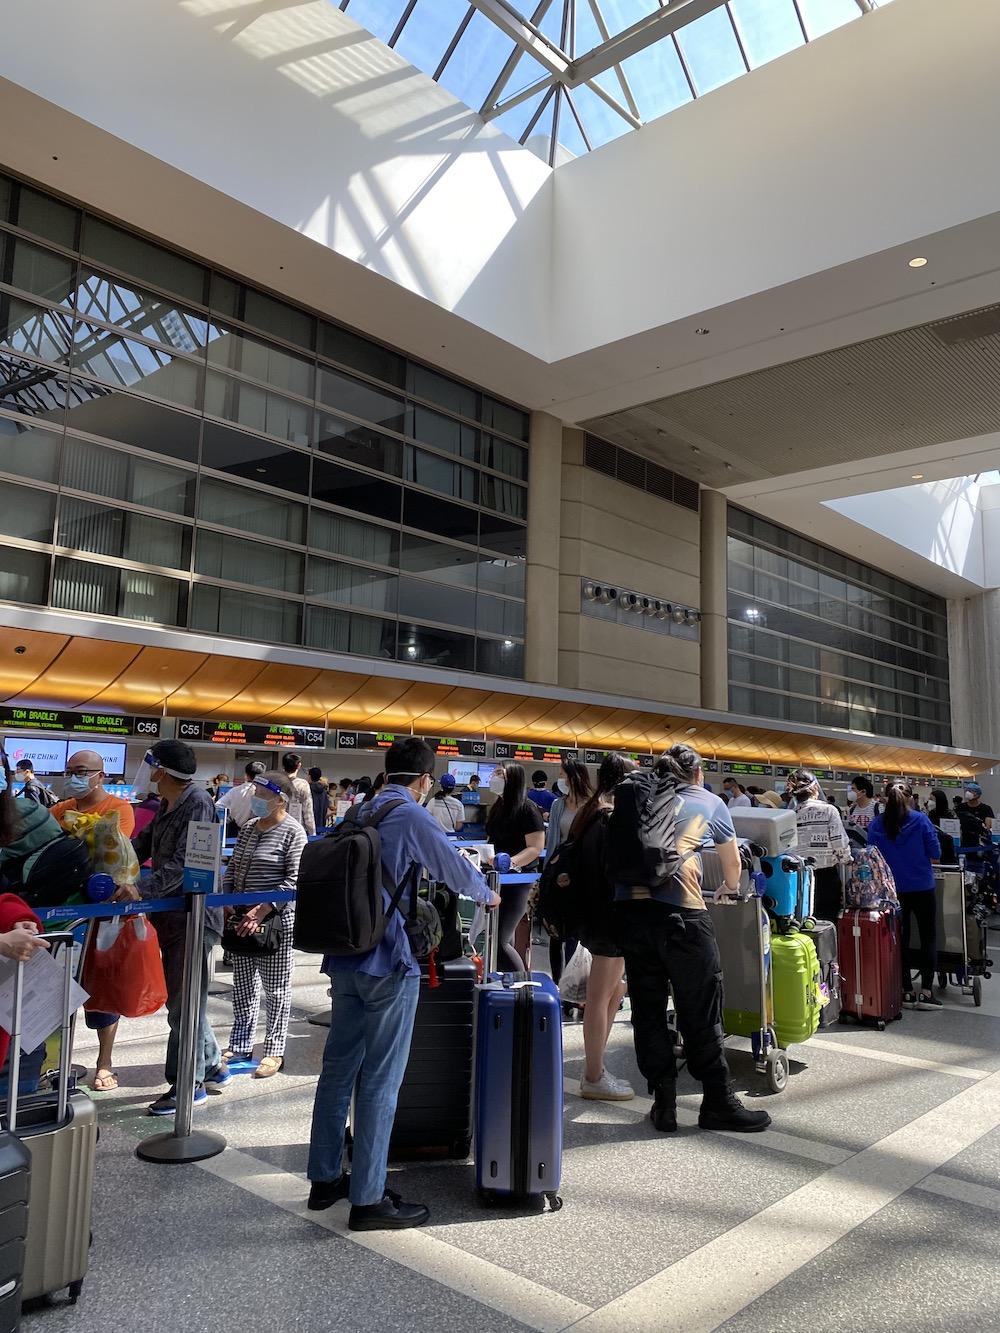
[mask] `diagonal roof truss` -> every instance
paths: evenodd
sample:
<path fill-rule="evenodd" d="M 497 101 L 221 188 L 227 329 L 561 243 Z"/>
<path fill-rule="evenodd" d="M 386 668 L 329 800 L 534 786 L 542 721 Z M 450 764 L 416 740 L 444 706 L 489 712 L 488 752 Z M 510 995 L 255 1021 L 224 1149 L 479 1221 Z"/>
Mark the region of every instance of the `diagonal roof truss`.
<path fill-rule="evenodd" d="M 877 0 L 537 0 L 532 9 L 520 9 L 520 0 L 339 0 L 339 7 L 487 119 L 554 165 L 605 143 L 877 7 Z"/>

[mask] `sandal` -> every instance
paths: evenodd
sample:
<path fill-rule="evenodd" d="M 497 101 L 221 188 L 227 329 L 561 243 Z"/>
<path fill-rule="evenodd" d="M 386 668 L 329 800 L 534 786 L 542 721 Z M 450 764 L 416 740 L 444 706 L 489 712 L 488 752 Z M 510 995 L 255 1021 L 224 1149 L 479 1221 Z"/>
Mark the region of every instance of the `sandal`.
<path fill-rule="evenodd" d="M 253 1072 L 253 1077 L 260 1079 L 269 1078 L 281 1070 L 284 1065 L 284 1057 L 264 1057 L 259 1061 L 258 1066 Z"/>
<path fill-rule="evenodd" d="M 105 1072 L 98 1071 L 96 1072 L 91 1085 L 93 1091 L 97 1091 L 104 1092 L 118 1089 L 119 1083 L 117 1075 L 113 1071 L 109 1070 Z"/>

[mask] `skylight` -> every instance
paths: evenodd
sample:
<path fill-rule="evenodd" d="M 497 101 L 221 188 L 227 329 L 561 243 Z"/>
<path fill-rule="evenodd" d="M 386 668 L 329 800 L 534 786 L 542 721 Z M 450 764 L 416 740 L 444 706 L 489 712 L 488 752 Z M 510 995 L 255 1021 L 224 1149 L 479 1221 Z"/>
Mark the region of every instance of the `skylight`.
<path fill-rule="evenodd" d="M 341 9 L 458 98 L 553 165 L 602 145 L 876 8 L 876 0 L 659 0 L 528 0 L 535 7 L 521 10 L 515 0 L 339 0 Z"/>

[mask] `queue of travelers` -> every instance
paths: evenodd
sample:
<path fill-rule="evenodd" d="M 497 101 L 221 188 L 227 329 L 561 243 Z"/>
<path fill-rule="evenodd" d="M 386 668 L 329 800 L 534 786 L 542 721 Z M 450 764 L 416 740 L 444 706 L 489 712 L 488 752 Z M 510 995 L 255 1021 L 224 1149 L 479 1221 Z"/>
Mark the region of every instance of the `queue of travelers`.
<path fill-rule="evenodd" d="M 942 1008 L 933 990 L 936 949 L 934 868 L 943 855 L 941 822 L 953 816 L 946 795 L 935 790 L 925 813 L 908 783 L 892 780 L 878 797 L 866 776 L 854 777 L 843 816 L 810 769 L 794 770 L 782 793 L 747 788 L 727 777 L 722 800 L 707 789 L 700 755 L 688 745 L 675 745 L 653 770 L 675 784 L 674 824 L 679 870 L 659 888 L 615 877 L 605 868 L 609 821 L 617 790 L 639 776 L 635 763 L 619 755 L 606 756 L 593 782 L 585 764 L 567 755 L 551 793 L 541 769 L 529 781 L 520 763 L 499 763 L 490 777 L 485 836 L 496 854 L 507 853 L 511 870 L 531 873 L 568 843 L 577 847 L 582 867 L 571 938 L 553 940 L 561 967 L 578 942 L 592 955 L 583 1018 L 584 1063 L 579 1095 L 594 1100 L 625 1101 L 636 1095 L 631 1085 L 606 1069 L 605 1056 L 614 1019 L 627 992 L 638 1068 L 654 1101 L 649 1118 L 660 1133 L 676 1131 L 677 1060 L 667 1001 L 672 998 L 689 1072 L 702 1083 L 701 1128 L 756 1133 L 771 1124 L 767 1112 L 745 1108 L 734 1092 L 723 1045 L 721 963 L 704 895 L 701 848 L 714 847 L 723 879 L 716 900 L 737 893 L 742 867 L 730 808 L 785 805 L 797 815 L 796 851 L 815 861 L 815 915 L 833 921 L 844 905 L 840 866 L 850 855 L 849 829 L 885 856 L 902 906 L 904 939 L 912 918 L 918 940 L 919 988 L 907 982 L 903 1003 L 918 1011 Z M 434 780 L 434 751 L 416 736 L 393 742 L 378 777 L 328 782 L 316 766 L 301 778 L 301 758 L 283 753 L 280 770 L 249 762 L 239 785 L 213 781 L 217 804 L 239 830 L 221 888 L 228 893 L 293 891 L 307 838 L 334 821 L 339 802 L 348 802 L 348 818 L 363 824 L 386 809 L 379 831 L 386 883 L 400 884 L 414 869 L 498 913 L 500 967 L 521 973 L 528 961 L 514 939 L 528 907 L 532 884 L 504 884 L 498 895 L 449 836 L 461 832 L 466 814 L 451 773 Z M 400 913 L 389 912 L 383 939 L 369 955 L 324 958 L 334 1009 L 315 1098 L 308 1166 L 311 1210 L 349 1197 L 353 1230 L 400 1229 L 427 1221 L 426 1205 L 406 1203 L 385 1187 L 388 1144 L 412 1031 L 420 976 Z M 102 755 L 86 748 L 69 757 L 62 799 L 52 804 L 29 766 L 18 771 L 25 790 L 15 799 L 6 755 L 0 773 L 0 875 L 15 890 L 57 845 L 74 814 L 114 815 L 149 875 L 116 891 L 116 900 L 170 898 L 180 894 L 188 824 L 216 817 L 211 793 L 196 783 L 197 756 L 182 740 L 163 739 L 145 754 L 150 796 L 136 808 L 107 790 Z M 283 1069 L 291 1008 L 293 903 L 265 901 L 248 908 L 207 909 L 200 986 L 194 1101 L 200 1105 L 231 1082 L 230 1062 L 253 1060 L 262 996 L 266 1027 L 254 1077 L 268 1079 Z M 185 912 L 154 915 L 167 990 L 166 1090 L 149 1106 L 150 1115 L 174 1115 L 186 932 Z M 207 1016 L 209 958 L 225 934 L 233 962 L 233 1020 L 227 1046 L 221 1049 Z M 10 894 L 0 896 L 0 956 L 24 958 L 45 945 L 32 912 Z M 119 1086 L 112 1059 L 118 1014 L 87 1014 L 87 1025 L 98 1032 L 97 1092 Z M 994 812 L 971 781 L 956 812 L 982 839 L 990 836 Z M 343 1172 L 344 1129 L 355 1093 L 353 1170 Z M 479 774 L 465 788 L 479 799 Z"/>

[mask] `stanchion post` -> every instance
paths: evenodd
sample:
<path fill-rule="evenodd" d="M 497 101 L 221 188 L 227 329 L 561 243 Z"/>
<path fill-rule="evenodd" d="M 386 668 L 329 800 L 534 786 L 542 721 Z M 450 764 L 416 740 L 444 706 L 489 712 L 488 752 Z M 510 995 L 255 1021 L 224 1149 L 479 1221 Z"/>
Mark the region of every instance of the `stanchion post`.
<path fill-rule="evenodd" d="M 135 1150 L 141 1160 L 160 1163 L 196 1162 L 216 1156 L 226 1148 L 226 1138 L 209 1130 L 192 1130 L 196 1066 L 196 1043 L 201 1040 L 200 1020 L 201 1014 L 206 895 L 218 880 L 218 857 L 217 852 L 214 867 L 201 864 L 197 858 L 197 830 L 212 826 L 192 824 L 189 833 L 185 875 L 186 913 L 185 953 L 182 980 L 182 1004 L 179 1040 L 177 1079 L 175 1090 L 176 1106 L 173 1131 L 145 1139 Z"/>

